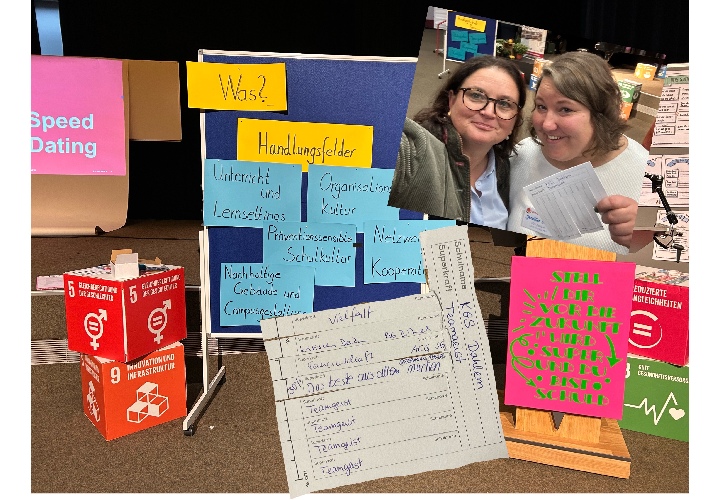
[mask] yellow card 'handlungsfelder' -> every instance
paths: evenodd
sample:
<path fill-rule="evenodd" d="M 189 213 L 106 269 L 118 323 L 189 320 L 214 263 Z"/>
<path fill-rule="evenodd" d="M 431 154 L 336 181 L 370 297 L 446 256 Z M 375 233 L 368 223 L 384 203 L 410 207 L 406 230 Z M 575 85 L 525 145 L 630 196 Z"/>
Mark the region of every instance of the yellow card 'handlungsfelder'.
<path fill-rule="evenodd" d="M 481 32 L 485 32 L 486 26 L 486 21 L 484 20 L 475 19 L 462 16 L 456 16 L 455 23 L 456 27 L 468 29 Z"/>
<path fill-rule="evenodd" d="M 268 111 L 287 111 L 286 72 L 286 63 L 248 64 L 234 64 L 195 62 L 187 61 L 188 108 L 194 108 L 220 110 Z"/>
<path fill-rule="evenodd" d="M 249 161 L 302 164 L 303 171 L 308 171 L 308 164 L 367 168 L 371 167 L 372 157 L 373 127 L 364 125 L 335 124 L 248 119 L 240 118 L 238 122 L 237 139 L 237 160 Z"/>

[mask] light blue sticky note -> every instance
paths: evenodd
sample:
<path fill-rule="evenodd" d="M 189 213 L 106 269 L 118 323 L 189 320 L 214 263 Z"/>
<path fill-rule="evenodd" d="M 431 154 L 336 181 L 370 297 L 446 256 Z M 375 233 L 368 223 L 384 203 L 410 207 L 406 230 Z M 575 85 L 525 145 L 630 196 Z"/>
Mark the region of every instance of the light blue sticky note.
<path fill-rule="evenodd" d="M 466 52 L 465 51 L 458 48 L 452 47 L 448 47 L 448 58 L 455 60 L 464 61 L 466 56 Z"/>
<path fill-rule="evenodd" d="M 221 263 L 220 284 L 220 325 L 225 326 L 259 325 L 260 320 L 267 318 L 313 312 L 314 295 L 314 271 L 312 267 L 256 263 Z"/>
<path fill-rule="evenodd" d="M 301 192 L 302 172 L 300 164 L 285 164 L 212 159 L 206 159 L 204 166 L 203 207 L 203 224 L 207 226 L 262 227 L 265 220 L 274 221 L 301 221 Z"/>
<path fill-rule="evenodd" d="M 425 283 L 425 278 L 419 236 L 420 231 L 455 225 L 455 221 L 437 220 L 401 220 L 399 221 L 366 221 L 364 229 L 364 284 L 377 283 L 402 282 Z"/>
<path fill-rule="evenodd" d="M 456 42 L 467 42 L 468 40 L 468 31 L 464 30 L 460 30 L 454 29 L 452 30 L 451 31 L 451 41 Z"/>
<path fill-rule="evenodd" d="M 475 44 L 478 45 L 487 43 L 487 34 L 485 33 L 480 33 L 474 32 L 469 34 L 469 40 L 468 40 L 471 44 Z"/>
<path fill-rule="evenodd" d="M 352 224 L 341 224 L 302 222 L 266 222 L 263 228 L 263 262 L 270 264 L 280 264 L 294 266 L 312 266 L 315 270 L 315 284 L 319 286 L 342 286 L 351 287 L 355 286 L 355 269 L 356 251 L 354 245 L 356 238 L 356 227 Z"/>
<path fill-rule="evenodd" d="M 478 45 L 464 42 L 460 44 L 460 49 L 475 55 L 478 49 Z"/>
<path fill-rule="evenodd" d="M 357 232 L 362 232 L 364 220 L 399 220 L 399 208 L 387 206 L 394 173 L 394 169 L 341 167 L 309 165 L 308 174 L 307 207 L 307 222 L 355 224 Z"/>

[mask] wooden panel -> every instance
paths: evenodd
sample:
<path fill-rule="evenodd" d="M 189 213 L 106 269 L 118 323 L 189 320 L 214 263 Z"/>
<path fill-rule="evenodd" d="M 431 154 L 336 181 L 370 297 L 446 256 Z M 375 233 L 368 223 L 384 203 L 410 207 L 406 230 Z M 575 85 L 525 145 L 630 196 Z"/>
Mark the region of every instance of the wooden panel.
<path fill-rule="evenodd" d="M 508 441 L 507 445 L 509 457 L 529 461 L 576 470 L 621 478 L 629 478 L 631 463 L 628 461 L 573 452 L 524 443 L 520 443 Z"/>
<path fill-rule="evenodd" d="M 616 253 L 572 244 L 549 239 L 528 239 L 526 252 L 526 256 L 531 257 L 537 257 L 558 258 L 588 260 L 609 261 L 616 261 Z"/>

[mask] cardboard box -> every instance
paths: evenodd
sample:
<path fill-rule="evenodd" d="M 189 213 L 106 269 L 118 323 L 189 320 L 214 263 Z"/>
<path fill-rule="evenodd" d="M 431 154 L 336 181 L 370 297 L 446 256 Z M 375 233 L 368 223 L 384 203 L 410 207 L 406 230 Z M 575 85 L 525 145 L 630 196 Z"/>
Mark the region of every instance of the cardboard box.
<path fill-rule="evenodd" d="M 538 78 L 541 76 L 542 70 L 545 64 L 548 63 L 548 60 L 541 58 L 537 58 L 534 62 L 532 74 Z"/>
<path fill-rule="evenodd" d="M 638 78 L 646 79 L 650 79 L 650 80 L 654 79 L 657 68 L 657 66 L 649 64 L 638 63 L 635 70 L 634 75 Z"/>
<path fill-rule="evenodd" d="M 64 273 L 66 322 L 68 335 L 68 349 L 82 353 L 95 355 L 115 361 L 130 361 L 187 337 L 185 295 L 184 268 L 176 266 L 162 266 L 163 271 L 141 273 L 138 277 L 128 278 L 113 277 L 110 265 Z"/>
<path fill-rule="evenodd" d="M 83 410 L 86 416 L 108 441 L 182 417 L 187 415 L 186 377 L 184 353 L 184 346 L 179 342 L 174 343 L 128 363 L 123 363 L 83 353 L 80 360 Z"/>
<path fill-rule="evenodd" d="M 534 74 L 530 76 L 529 89 L 533 91 L 536 91 L 538 87 L 539 79 L 536 75 L 534 75 Z"/>
<path fill-rule="evenodd" d="M 689 366 L 678 367 L 665 363 L 640 357 L 628 356 L 622 420 L 618 421 L 620 428 L 687 442 L 689 441 Z"/>
<path fill-rule="evenodd" d="M 649 279 L 638 278 L 639 274 L 636 269 L 636 278 L 634 287 L 628 352 L 633 354 L 683 367 L 689 362 L 689 280 L 680 285 L 660 282 L 652 276 L 662 276 L 664 273 L 645 274 Z"/>
<path fill-rule="evenodd" d="M 621 115 L 624 120 L 628 120 L 633 114 L 635 107 L 633 103 L 623 101 L 621 107 Z"/>
<path fill-rule="evenodd" d="M 635 82 L 631 80 L 620 80 L 617 82 L 621 92 L 623 102 L 637 103 L 640 97 L 640 92 L 642 87 L 642 83 Z"/>
<path fill-rule="evenodd" d="M 550 61 L 548 60 L 540 58 L 535 59 L 533 66 L 532 75 L 530 75 L 529 89 L 535 91 L 537 90 L 538 82 L 542 72 L 542 68 Z"/>

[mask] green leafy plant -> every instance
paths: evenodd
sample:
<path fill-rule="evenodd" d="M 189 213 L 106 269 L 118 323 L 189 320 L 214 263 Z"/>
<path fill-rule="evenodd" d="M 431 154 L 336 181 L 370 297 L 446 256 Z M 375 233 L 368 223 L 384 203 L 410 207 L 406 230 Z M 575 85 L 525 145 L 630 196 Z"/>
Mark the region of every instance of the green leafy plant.
<path fill-rule="evenodd" d="M 512 51 L 516 58 L 520 58 L 528 51 L 529 47 L 527 45 L 517 42 L 519 43 L 514 43 L 512 47 Z"/>

